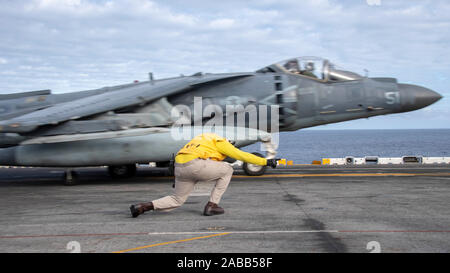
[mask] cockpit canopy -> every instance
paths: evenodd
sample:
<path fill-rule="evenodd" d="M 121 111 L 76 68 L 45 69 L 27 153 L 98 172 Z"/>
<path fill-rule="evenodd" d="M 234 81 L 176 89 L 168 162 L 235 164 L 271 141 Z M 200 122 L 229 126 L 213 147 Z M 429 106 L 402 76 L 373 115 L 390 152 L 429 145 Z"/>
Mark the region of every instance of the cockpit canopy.
<path fill-rule="evenodd" d="M 339 81 L 346 81 L 359 79 L 364 77 L 356 73 L 349 71 L 343 69 L 333 64 L 327 60 L 319 57 L 299 57 L 289 59 L 276 63 L 264 68 L 257 71 L 258 72 L 282 72 L 301 75 L 315 79 L 328 82 Z"/>

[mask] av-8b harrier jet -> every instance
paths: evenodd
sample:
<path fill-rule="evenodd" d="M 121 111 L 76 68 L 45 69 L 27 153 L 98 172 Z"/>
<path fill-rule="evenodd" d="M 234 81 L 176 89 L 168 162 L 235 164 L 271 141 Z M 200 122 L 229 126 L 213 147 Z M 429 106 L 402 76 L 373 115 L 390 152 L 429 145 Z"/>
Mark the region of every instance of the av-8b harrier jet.
<path fill-rule="evenodd" d="M 292 131 L 313 126 L 381 115 L 412 111 L 425 107 L 439 100 L 441 96 L 432 90 L 416 85 L 398 83 L 395 78 L 370 78 L 339 68 L 325 59 L 314 57 L 300 57 L 279 62 L 250 73 L 202 74 L 155 80 L 151 77 L 149 81 L 63 94 L 53 94 L 48 90 L 0 95 L 0 165 L 17 166 L 60 167 L 70 168 L 86 166 L 108 166 L 111 176 L 129 176 L 135 173 L 137 164 L 156 162 L 158 166 L 168 166 L 174 154 L 196 134 L 211 127 L 217 133 L 228 137 L 231 133 L 236 140 L 236 146 L 241 147 L 260 141 L 270 143 L 270 133 L 281 131 Z M 188 137 L 174 137 L 181 128 L 189 132 Z M 263 173 L 248 166 L 244 169 L 248 174 Z M 273 146 L 268 145 L 268 156 L 274 156 Z M 67 173 L 68 184 L 73 182 L 71 172 Z"/>

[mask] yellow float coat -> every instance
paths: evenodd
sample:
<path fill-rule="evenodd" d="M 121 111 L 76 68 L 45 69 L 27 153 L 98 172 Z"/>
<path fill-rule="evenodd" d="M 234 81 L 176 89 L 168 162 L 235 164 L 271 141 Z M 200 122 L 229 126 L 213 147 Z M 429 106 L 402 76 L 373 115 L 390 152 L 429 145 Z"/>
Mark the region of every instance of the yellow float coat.
<path fill-rule="evenodd" d="M 197 158 L 206 159 L 210 159 L 218 161 L 224 160 L 227 156 L 241 161 L 257 165 L 267 165 L 267 159 L 240 150 L 236 148 L 226 139 L 214 133 L 205 133 L 195 137 L 181 149 L 180 149 L 175 158 L 175 162 L 183 164 Z"/>

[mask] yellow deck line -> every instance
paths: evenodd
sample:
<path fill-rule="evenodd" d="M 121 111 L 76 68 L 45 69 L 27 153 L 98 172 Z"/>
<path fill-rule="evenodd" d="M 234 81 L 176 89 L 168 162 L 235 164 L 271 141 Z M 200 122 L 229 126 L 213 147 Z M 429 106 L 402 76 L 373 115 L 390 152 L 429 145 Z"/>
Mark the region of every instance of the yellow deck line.
<path fill-rule="evenodd" d="M 235 175 L 232 177 L 241 178 L 263 178 L 268 177 L 266 178 L 277 177 L 351 177 L 364 176 L 368 177 L 373 176 L 450 176 L 450 173 L 332 173 L 328 174 L 267 174 L 260 176 Z"/>
<path fill-rule="evenodd" d="M 124 250 L 112 252 L 115 253 L 123 253 L 138 250 L 149 248 L 157 246 L 172 244 L 183 242 L 191 241 L 195 240 L 208 238 L 226 235 L 230 234 L 230 232 L 224 232 L 226 233 L 222 233 L 204 236 L 191 238 L 173 241 L 166 242 L 155 244 L 138 247 Z"/>
<path fill-rule="evenodd" d="M 331 173 L 327 174 L 266 174 L 259 176 L 235 175 L 232 176 L 235 178 L 255 178 L 253 179 L 261 178 L 265 178 L 288 177 L 359 177 L 375 177 L 398 176 L 400 177 L 405 176 L 450 176 L 450 173 Z M 174 176 L 156 176 L 151 178 L 160 179 L 164 178 L 173 180 Z"/>

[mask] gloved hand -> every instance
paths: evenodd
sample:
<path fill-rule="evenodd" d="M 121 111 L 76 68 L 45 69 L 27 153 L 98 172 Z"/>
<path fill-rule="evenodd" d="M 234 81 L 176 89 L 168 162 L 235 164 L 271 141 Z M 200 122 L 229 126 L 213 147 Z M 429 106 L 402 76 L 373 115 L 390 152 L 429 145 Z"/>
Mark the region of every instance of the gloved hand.
<path fill-rule="evenodd" d="M 280 158 L 276 158 L 274 159 L 267 159 L 267 166 L 269 166 L 273 168 L 276 168 L 278 160 L 280 160 Z"/>

